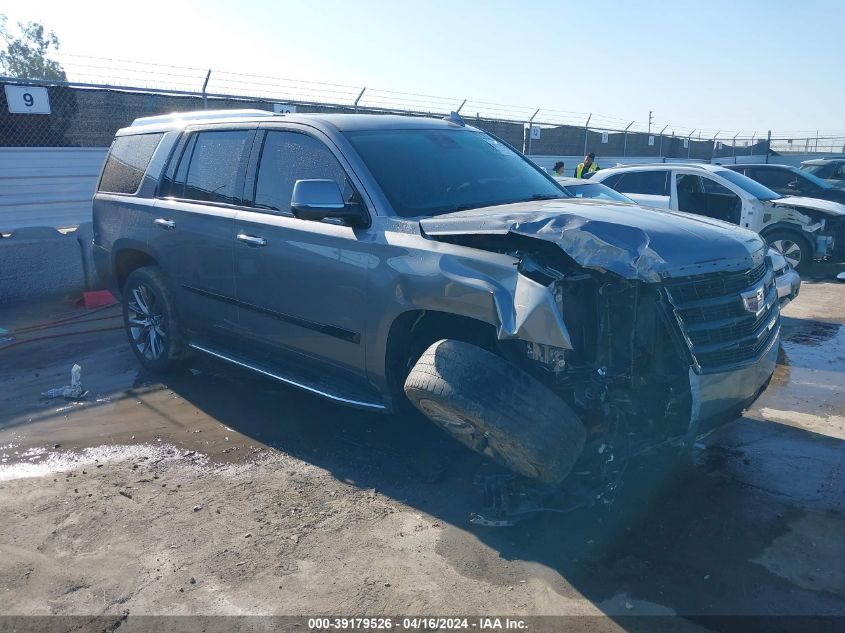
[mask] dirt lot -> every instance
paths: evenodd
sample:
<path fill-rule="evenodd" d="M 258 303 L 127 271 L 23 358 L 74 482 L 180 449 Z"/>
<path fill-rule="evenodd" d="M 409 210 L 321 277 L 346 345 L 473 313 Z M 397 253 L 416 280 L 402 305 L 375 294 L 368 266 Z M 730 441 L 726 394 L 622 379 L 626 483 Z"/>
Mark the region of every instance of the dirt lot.
<path fill-rule="evenodd" d="M 474 526 L 467 519 L 482 503 L 473 478 L 493 468 L 419 418 L 387 417 L 346 409 L 202 357 L 163 382 L 140 374 L 112 307 L 82 318 L 97 320 L 19 334 L 16 341 L 52 336 L 0 350 L 0 614 L 133 614 L 450 614 L 595 615 L 591 622 L 614 627 L 631 615 L 678 614 L 690 619 L 716 615 L 845 615 L 845 298 L 845 284 L 811 281 L 785 313 L 783 349 L 773 384 L 746 416 L 707 438 L 694 473 L 684 480 L 637 463 L 612 505 L 563 515 L 547 514 L 506 530 Z M 0 327 L 13 329 L 78 313 L 68 303 L 53 303 L 0 313 Z M 46 389 L 67 384 L 73 362 L 81 364 L 88 397 L 82 404 L 38 398 Z M 95 329 L 103 331 L 57 337 L 53 335 Z"/>

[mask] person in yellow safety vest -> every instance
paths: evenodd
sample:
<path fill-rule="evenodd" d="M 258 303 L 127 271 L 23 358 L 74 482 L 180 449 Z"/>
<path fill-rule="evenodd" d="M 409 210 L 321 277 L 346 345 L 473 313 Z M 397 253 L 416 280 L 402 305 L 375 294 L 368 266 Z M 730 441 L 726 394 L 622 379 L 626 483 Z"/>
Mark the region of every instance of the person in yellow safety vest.
<path fill-rule="evenodd" d="M 584 157 L 584 161 L 577 166 L 575 170 L 575 178 L 585 178 L 584 174 L 585 170 L 590 175 L 599 170 L 598 163 L 594 162 L 595 154 L 591 152 Z"/>
<path fill-rule="evenodd" d="M 564 170 L 565 166 L 563 161 L 557 161 L 554 165 L 552 172 L 553 177 L 565 177 Z"/>

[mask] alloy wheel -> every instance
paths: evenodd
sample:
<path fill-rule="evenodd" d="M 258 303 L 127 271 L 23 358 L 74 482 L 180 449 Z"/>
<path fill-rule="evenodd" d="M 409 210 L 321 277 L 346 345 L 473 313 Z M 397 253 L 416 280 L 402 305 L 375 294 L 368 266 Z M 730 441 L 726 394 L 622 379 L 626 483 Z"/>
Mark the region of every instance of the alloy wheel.
<path fill-rule="evenodd" d="M 152 361 L 158 360 L 164 352 L 167 336 L 163 326 L 164 320 L 163 313 L 156 296 L 146 285 L 140 284 L 131 290 L 131 298 L 128 303 L 127 323 L 129 328 L 132 343 L 143 357 Z"/>
<path fill-rule="evenodd" d="M 793 268 L 797 267 L 800 263 L 802 259 L 802 252 L 799 244 L 789 239 L 780 239 L 775 241 L 770 245 L 780 253 Z"/>

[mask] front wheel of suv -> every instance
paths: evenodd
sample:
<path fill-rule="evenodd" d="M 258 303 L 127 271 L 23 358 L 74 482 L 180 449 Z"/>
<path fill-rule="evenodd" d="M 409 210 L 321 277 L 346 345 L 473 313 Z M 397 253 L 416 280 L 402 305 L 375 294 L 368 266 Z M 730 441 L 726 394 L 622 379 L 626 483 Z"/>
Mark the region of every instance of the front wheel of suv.
<path fill-rule="evenodd" d="M 474 345 L 455 340 L 441 340 L 430 346 L 419 359 L 405 381 L 404 390 L 410 402 L 428 418 L 456 439 L 470 448 L 497 461 L 516 473 L 543 483 L 555 485 L 561 483 L 570 471 L 583 450 L 587 434 L 584 425 L 568 405 L 537 380 L 503 358 Z"/>
<path fill-rule="evenodd" d="M 128 277 L 123 290 L 123 311 L 125 327 L 131 348 L 144 368 L 159 373 L 165 372 L 173 368 L 186 353 L 185 338 L 181 324 L 176 313 L 175 306 L 162 272 L 158 266 L 147 266 L 134 270 Z"/>

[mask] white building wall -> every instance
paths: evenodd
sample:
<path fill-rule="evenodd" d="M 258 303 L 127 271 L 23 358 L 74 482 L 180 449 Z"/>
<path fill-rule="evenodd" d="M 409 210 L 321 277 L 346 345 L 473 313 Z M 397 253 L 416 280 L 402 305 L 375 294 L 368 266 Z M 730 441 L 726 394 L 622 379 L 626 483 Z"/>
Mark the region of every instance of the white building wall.
<path fill-rule="evenodd" d="M 91 220 L 91 203 L 99 173 L 107 152 L 107 148 L 0 148 L 0 232 L 8 233 L 18 228 L 36 226 L 46 226 L 58 228 L 71 227 Z"/>

